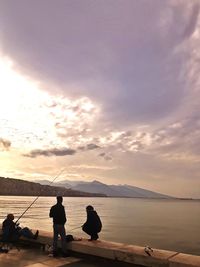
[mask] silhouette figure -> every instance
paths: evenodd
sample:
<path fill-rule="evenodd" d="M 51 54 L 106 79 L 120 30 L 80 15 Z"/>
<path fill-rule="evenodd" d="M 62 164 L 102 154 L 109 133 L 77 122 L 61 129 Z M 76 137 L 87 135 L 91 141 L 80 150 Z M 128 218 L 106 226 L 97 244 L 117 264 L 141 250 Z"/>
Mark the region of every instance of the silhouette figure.
<path fill-rule="evenodd" d="M 38 229 L 34 235 L 31 230 L 27 227 L 21 228 L 18 223 L 17 225 L 14 221 L 14 215 L 12 214 L 8 214 L 6 219 L 3 221 L 2 228 L 2 241 L 5 242 L 13 242 L 18 240 L 21 236 L 31 239 L 37 239 L 39 233 Z"/>
<path fill-rule="evenodd" d="M 53 218 L 53 255 L 54 257 L 58 256 L 58 250 L 57 246 L 58 240 L 58 236 L 60 235 L 61 239 L 62 251 L 62 255 L 65 256 L 63 257 L 68 256 L 68 252 L 67 252 L 65 236 L 66 236 L 65 227 L 66 219 L 66 215 L 64 206 L 62 204 L 63 200 L 62 196 L 57 196 L 57 204 L 51 207 L 49 215 L 49 217 Z"/>
<path fill-rule="evenodd" d="M 98 234 L 101 230 L 102 228 L 102 224 L 100 218 L 97 213 L 91 205 L 90 205 L 86 207 L 87 219 L 85 223 L 83 224 L 82 229 L 84 232 L 91 236 L 91 239 L 90 237 L 89 241 L 96 240 L 99 238 Z"/>

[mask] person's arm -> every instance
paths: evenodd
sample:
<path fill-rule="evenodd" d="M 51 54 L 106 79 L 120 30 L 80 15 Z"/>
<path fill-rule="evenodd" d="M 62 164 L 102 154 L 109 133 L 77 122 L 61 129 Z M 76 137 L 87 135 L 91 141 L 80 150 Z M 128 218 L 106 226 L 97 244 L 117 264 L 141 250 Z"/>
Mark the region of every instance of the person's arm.
<path fill-rule="evenodd" d="M 13 234 L 16 230 L 15 223 L 12 221 L 5 221 L 5 223 L 3 225 L 3 231 L 7 231 L 10 233 L 8 234 Z"/>
<path fill-rule="evenodd" d="M 4 230 L 6 226 L 6 220 L 4 220 L 2 224 L 2 230 Z"/>
<path fill-rule="evenodd" d="M 12 221 L 11 225 L 10 226 L 10 230 L 13 232 L 17 231 L 16 224 Z"/>
<path fill-rule="evenodd" d="M 67 220 L 66 217 L 65 208 L 63 206 L 63 216 L 64 222 L 65 224 Z"/>
<path fill-rule="evenodd" d="M 100 230 L 102 227 L 102 223 L 100 218 L 98 214 L 97 215 L 97 224 Z"/>
<path fill-rule="evenodd" d="M 52 206 L 49 213 L 49 217 L 52 218 L 53 216 L 53 212 L 54 214 L 53 209 L 53 208 Z"/>

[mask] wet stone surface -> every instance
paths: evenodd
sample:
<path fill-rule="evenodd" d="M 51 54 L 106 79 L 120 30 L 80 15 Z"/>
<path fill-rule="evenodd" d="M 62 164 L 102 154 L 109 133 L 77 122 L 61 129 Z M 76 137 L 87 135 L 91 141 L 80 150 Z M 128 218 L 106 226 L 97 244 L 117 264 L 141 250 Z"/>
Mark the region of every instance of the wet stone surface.
<path fill-rule="evenodd" d="M 88 259 L 85 257 L 72 256 L 65 258 L 60 257 L 58 258 L 49 257 L 48 254 L 38 249 L 23 249 L 17 250 L 16 248 L 12 248 L 7 254 L 4 253 L 0 253 L 0 267 L 48 267 L 46 266 L 53 267 L 66 267 L 64 266 L 73 267 L 91 267 L 114 266 L 122 267 L 126 266 L 126 264 L 120 263 L 115 264 L 110 262 L 106 262 L 105 260 L 98 259 L 100 260 L 90 258 Z"/>

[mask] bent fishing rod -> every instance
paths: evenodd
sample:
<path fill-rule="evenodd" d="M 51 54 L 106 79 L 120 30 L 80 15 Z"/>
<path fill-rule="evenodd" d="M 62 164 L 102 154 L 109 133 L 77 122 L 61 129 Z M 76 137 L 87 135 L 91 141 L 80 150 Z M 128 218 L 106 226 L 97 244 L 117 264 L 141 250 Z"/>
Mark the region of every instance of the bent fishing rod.
<path fill-rule="evenodd" d="M 16 225 L 17 223 L 24 215 L 31 207 L 37 200 L 41 195 L 41 192 L 40 195 L 37 196 L 33 201 L 25 210 L 19 217 L 15 223 Z M 64 172 L 65 168 L 59 172 L 53 179 L 49 184 L 49 185 L 53 184 L 56 179 Z"/>

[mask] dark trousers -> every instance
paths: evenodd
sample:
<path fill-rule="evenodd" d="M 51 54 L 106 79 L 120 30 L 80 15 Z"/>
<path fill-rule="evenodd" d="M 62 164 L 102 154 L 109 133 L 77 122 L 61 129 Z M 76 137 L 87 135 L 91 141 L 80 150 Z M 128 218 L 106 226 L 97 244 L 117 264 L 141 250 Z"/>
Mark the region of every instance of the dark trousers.
<path fill-rule="evenodd" d="M 34 237 L 34 235 L 31 230 L 27 227 L 23 228 L 16 228 L 15 231 L 10 232 L 8 227 L 3 230 L 2 240 L 5 242 L 14 242 L 18 241 L 18 240 L 21 236 L 24 237 L 31 239 L 35 238 Z"/>
<path fill-rule="evenodd" d="M 98 239 L 99 235 L 98 237 L 98 232 L 93 228 L 86 225 L 83 225 L 82 230 L 86 233 L 92 237 L 90 238 L 95 240 Z"/>
<path fill-rule="evenodd" d="M 26 228 L 23 228 L 20 230 L 19 231 L 20 236 L 27 237 L 25 238 L 33 239 L 34 238 L 34 234 L 32 232 L 29 228 L 25 227 Z"/>
<path fill-rule="evenodd" d="M 54 224 L 53 227 L 53 251 L 56 252 L 57 250 L 58 237 L 60 234 L 61 240 L 62 252 L 65 253 L 66 253 L 67 250 L 66 245 L 66 239 L 65 241 L 66 234 L 64 225 L 56 224 Z"/>

